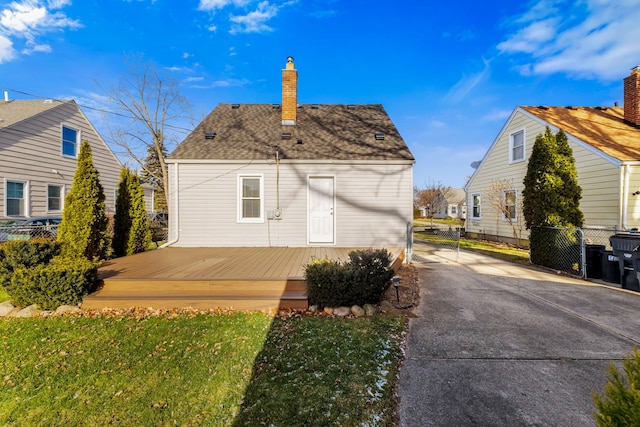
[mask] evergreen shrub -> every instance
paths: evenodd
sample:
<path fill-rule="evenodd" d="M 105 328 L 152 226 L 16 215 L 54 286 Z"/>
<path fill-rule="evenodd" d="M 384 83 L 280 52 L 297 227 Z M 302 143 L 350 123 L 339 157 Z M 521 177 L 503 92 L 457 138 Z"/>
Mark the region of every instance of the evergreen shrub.
<path fill-rule="evenodd" d="M 60 243 L 47 239 L 33 239 L 31 240 L 24 240 L 8 241 L 0 244 L 0 286 L 2 286 L 9 292 L 8 288 L 14 270 L 19 267 L 29 268 L 38 265 L 47 263 L 56 256 L 60 254 Z"/>
<path fill-rule="evenodd" d="M 622 363 L 624 374 L 626 375 L 626 379 L 613 363 L 608 366 L 609 380 L 604 389 L 604 395 L 594 394 L 593 398 L 597 411 L 594 415 L 597 426 L 603 427 L 607 426 L 640 426 L 640 353 L 636 347 L 633 350 Z"/>
<path fill-rule="evenodd" d="M 349 261 L 345 262 L 330 260 L 315 260 L 305 266 L 305 276 L 308 299 L 310 304 L 322 307 L 330 307 L 360 305 L 379 302 L 391 283 L 394 273 L 391 267 L 391 255 L 384 249 L 369 249 L 349 252 Z"/>
<path fill-rule="evenodd" d="M 97 264 L 83 258 L 54 258 L 51 262 L 30 267 L 20 266 L 15 269 L 11 277 L 10 284 L 6 289 L 12 299 L 12 304 L 20 306 L 26 306 L 37 303 L 41 309 L 52 310 L 62 305 L 76 305 L 82 301 L 82 297 L 94 290 L 97 282 Z"/>

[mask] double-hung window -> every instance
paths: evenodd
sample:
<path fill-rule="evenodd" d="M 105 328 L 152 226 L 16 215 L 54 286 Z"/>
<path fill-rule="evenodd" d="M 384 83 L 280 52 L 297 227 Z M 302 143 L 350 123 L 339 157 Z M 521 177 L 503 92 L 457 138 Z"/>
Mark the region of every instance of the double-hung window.
<path fill-rule="evenodd" d="M 514 133 L 510 134 L 510 141 L 509 162 L 511 163 L 523 161 L 525 156 L 525 133 L 524 129 L 523 129 Z"/>
<path fill-rule="evenodd" d="M 17 181 L 6 181 L 6 216 L 26 216 L 26 192 L 27 186 L 25 182 Z"/>
<path fill-rule="evenodd" d="M 263 179 L 262 175 L 238 175 L 238 222 L 264 222 L 263 213 L 264 198 Z"/>
<path fill-rule="evenodd" d="M 62 154 L 65 156 L 76 157 L 77 155 L 78 139 L 79 131 L 64 125 L 62 125 Z"/>
<path fill-rule="evenodd" d="M 504 193 L 504 213 L 503 211 L 504 218 L 513 221 L 515 221 L 517 218 L 516 208 L 517 196 L 516 190 L 505 190 Z"/>
<path fill-rule="evenodd" d="M 471 217 L 474 219 L 480 219 L 481 217 L 481 194 L 479 193 L 475 193 L 471 195 L 472 213 Z"/>
<path fill-rule="evenodd" d="M 63 186 L 61 185 L 48 184 L 47 187 L 47 211 L 57 213 L 62 211 L 63 193 Z"/>

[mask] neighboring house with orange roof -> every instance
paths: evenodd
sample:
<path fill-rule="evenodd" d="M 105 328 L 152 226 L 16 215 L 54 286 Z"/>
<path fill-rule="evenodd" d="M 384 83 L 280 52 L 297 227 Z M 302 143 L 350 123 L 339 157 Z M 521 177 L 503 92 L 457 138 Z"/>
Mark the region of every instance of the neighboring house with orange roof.
<path fill-rule="evenodd" d="M 353 105 L 297 104 L 297 71 L 290 57 L 282 74 L 282 104 L 219 104 L 167 158 L 169 169 L 169 244 L 176 246 L 280 246 L 299 247 L 322 246 L 351 247 L 407 247 L 413 218 L 413 156 L 397 129 L 381 105 Z"/>
<path fill-rule="evenodd" d="M 114 213 L 116 192 L 122 165 L 115 155 L 74 101 L 36 100 L 10 100 L 6 92 L 4 101 L 0 101 L 0 220 L 14 220 L 42 216 L 58 216 L 63 212 L 65 195 L 70 191 L 77 164 L 77 157 L 82 141 L 89 141 L 92 151 L 94 165 L 100 174 L 99 178 L 104 190 L 107 213 Z"/>
<path fill-rule="evenodd" d="M 537 135 L 544 133 L 546 126 L 554 132 L 561 128 L 567 136 L 572 149 L 582 193 L 580 207 L 585 217 L 585 226 L 598 226 L 617 227 L 621 229 L 640 228 L 640 66 L 634 68 L 629 76 L 624 79 L 624 107 L 571 107 L 523 106 L 515 108 L 465 187 L 468 207 L 467 212 L 466 231 L 472 235 L 509 241 L 514 239 L 514 227 L 518 233 L 518 238 L 527 239 L 528 235 L 521 210 L 523 182 L 532 148 Z M 492 184 L 498 181 L 510 184 L 503 188 L 504 203 L 513 205 L 512 226 L 502 213 L 488 202 Z"/>

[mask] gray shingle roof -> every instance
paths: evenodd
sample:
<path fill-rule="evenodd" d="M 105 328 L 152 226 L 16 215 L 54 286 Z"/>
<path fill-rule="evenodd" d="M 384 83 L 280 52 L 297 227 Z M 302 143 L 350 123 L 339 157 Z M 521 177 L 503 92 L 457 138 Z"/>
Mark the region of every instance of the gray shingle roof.
<path fill-rule="evenodd" d="M 282 159 L 312 160 L 414 160 L 413 156 L 393 123 L 381 105 L 316 105 L 304 104 L 299 107 L 297 113 L 297 125 L 283 127 L 280 108 L 270 104 L 240 104 L 236 109 L 230 104 L 219 104 L 170 155 L 169 159 L 262 160 L 273 158 L 276 145 Z M 206 140 L 204 132 L 216 132 L 215 138 Z M 376 139 L 375 133 L 384 133 L 384 140 Z M 282 139 L 282 133 L 290 133 L 290 139 Z"/>
<path fill-rule="evenodd" d="M 7 127 L 51 109 L 70 101 L 54 101 L 32 100 L 13 100 L 9 101 L 0 101 L 0 129 Z"/>

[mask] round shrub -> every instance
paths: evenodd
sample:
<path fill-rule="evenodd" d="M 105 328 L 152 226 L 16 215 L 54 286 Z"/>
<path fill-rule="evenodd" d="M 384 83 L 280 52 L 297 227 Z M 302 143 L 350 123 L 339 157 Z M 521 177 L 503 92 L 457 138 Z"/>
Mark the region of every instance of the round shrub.
<path fill-rule="evenodd" d="M 333 307 L 343 305 L 342 303 L 348 283 L 348 272 L 344 265 L 338 261 L 324 259 L 322 260 L 315 260 L 305 266 L 305 278 L 307 289 L 307 296 L 310 304 L 315 305 Z"/>
<path fill-rule="evenodd" d="M 60 244 L 55 241 L 47 239 L 34 239 L 32 240 L 24 240 L 8 241 L 0 244 L 0 286 L 2 286 L 9 292 L 7 288 L 10 284 L 11 277 L 15 269 L 19 267 L 29 268 L 38 265 L 47 263 L 60 253 Z"/>

